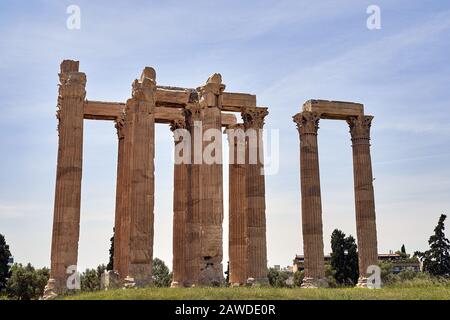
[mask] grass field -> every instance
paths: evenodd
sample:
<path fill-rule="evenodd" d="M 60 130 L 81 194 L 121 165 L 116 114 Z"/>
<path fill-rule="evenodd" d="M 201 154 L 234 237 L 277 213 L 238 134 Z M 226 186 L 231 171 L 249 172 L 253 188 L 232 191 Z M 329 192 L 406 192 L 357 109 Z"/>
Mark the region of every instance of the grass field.
<path fill-rule="evenodd" d="M 450 285 L 438 286 L 396 286 L 377 289 L 337 288 L 330 289 L 273 288 L 269 287 L 251 288 L 154 288 L 119 290 L 101 291 L 90 293 L 85 293 L 64 297 L 64 299 L 99 300 L 199 300 L 272 300 L 381 300 L 450 300 Z"/>

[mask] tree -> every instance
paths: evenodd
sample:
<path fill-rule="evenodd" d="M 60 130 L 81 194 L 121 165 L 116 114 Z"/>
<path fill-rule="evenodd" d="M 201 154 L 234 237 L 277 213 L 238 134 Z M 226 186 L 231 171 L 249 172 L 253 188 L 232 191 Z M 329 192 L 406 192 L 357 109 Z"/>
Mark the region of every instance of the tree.
<path fill-rule="evenodd" d="M 20 264 L 15 264 L 11 269 L 11 276 L 8 281 L 6 291 L 9 297 L 21 300 L 26 300 L 37 299 L 43 295 L 44 290 L 45 286 L 48 281 L 49 277 L 49 269 L 45 268 L 36 270 L 29 262 L 25 267 Z"/>
<path fill-rule="evenodd" d="M 450 276 L 450 242 L 445 236 L 444 231 L 445 229 L 444 222 L 447 216 L 444 214 L 442 214 L 439 219 L 438 224 L 434 230 L 434 234 L 430 237 L 428 242 L 430 246 L 430 249 L 424 252 L 415 252 L 415 256 L 419 257 L 423 262 L 423 267 L 424 271 L 434 276 Z"/>
<path fill-rule="evenodd" d="M 277 288 L 287 287 L 288 285 L 286 281 L 288 280 L 290 276 L 289 273 L 275 269 L 276 268 L 269 268 L 268 276 L 269 284 L 273 287 L 279 287 Z"/>
<path fill-rule="evenodd" d="M 294 274 L 294 285 L 298 287 L 300 287 L 303 281 L 304 277 L 304 272 L 303 270 L 301 271 L 296 271 Z"/>
<path fill-rule="evenodd" d="M 403 245 L 402 245 L 400 250 L 395 252 L 397 254 L 403 259 L 409 259 L 410 257 L 410 256 L 406 251 L 404 243 Z"/>
<path fill-rule="evenodd" d="M 230 263 L 228 260 L 227 265 L 227 269 L 224 273 L 226 277 L 225 278 L 225 282 L 227 286 L 231 283 L 229 283 L 230 281 Z"/>
<path fill-rule="evenodd" d="M 357 282 L 359 274 L 358 267 L 358 259 L 357 246 L 354 239 L 351 235 L 347 237 L 345 235 L 342 231 L 335 229 L 332 234 L 331 239 L 331 246 L 332 250 L 331 259 L 331 265 L 334 272 L 334 276 L 338 284 L 343 285 L 355 285 Z"/>
<path fill-rule="evenodd" d="M 403 243 L 400 251 L 403 255 L 404 255 L 408 254 L 406 252 L 405 246 Z"/>
<path fill-rule="evenodd" d="M 6 243 L 5 237 L 1 234 L 0 235 L 0 294 L 6 287 L 8 278 L 10 277 L 10 269 L 9 260 L 11 256 L 10 252 L 9 247 Z"/>
<path fill-rule="evenodd" d="M 113 270 L 114 266 L 114 245 L 115 227 L 113 230 L 113 235 L 110 239 L 109 259 L 109 261 L 106 267 L 106 270 L 110 271 Z"/>
<path fill-rule="evenodd" d="M 87 269 L 82 273 L 80 277 L 81 283 L 81 290 L 84 291 L 90 292 L 92 291 L 96 291 L 101 289 L 101 278 L 106 269 L 105 265 L 102 264 L 97 267 L 97 269 Z"/>
<path fill-rule="evenodd" d="M 154 258 L 153 261 L 153 265 L 152 269 L 153 275 L 153 284 L 157 287 L 169 287 L 171 283 L 172 279 L 172 276 L 170 272 L 168 267 L 166 265 L 162 260 L 158 258 Z"/>

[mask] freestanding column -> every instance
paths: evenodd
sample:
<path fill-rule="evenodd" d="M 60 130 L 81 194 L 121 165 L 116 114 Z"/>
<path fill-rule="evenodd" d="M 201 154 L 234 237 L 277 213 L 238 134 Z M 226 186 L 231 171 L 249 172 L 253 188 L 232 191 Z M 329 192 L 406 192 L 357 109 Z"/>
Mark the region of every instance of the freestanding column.
<path fill-rule="evenodd" d="M 153 68 L 145 67 L 140 80 L 135 80 L 133 84 L 132 98 L 127 101 L 126 110 L 126 118 L 125 125 L 130 126 L 125 133 L 130 134 L 131 144 L 131 158 L 129 172 L 131 183 L 128 190 L 127 202 L 130 218 L 130 227 L 128 277 L 137 286 L 145 286 L 151 283 L 152 277 L 154 206 L 154 123 L 155 119 L 154 110 L 155 106 L 156 74 Z"/>
<path fill-rule="evenodd" d="M 128 250 L 128 241 L 129 235 L 124 232 L 127 214 L 126 210 L 127 208 L 125 199 L 126 189 L 126 182 L 125 180 L 127 155 L 125 151 L 125 113 L 124 113 L 116 119 L 116 126 L 118 138 L 118 158 L 117 171 L 116 194 L 115 222 L 114 235 L 114 270 L 117 271 L 122 279 L 127 275 L 127 270 L 124 266 L 126 257 Z"/>
<path fill-rule="evenodd" d="M 58 129 L 59 135 L 59 141 L 57 167 L 53 227 L 51 257 L 51 274 L 43 296 L 49 298 L 63 292 L 66 288 L 67 271 L 70 266 L 77 266 L 79 232 L 81 190 L 82 168 L 83 127 L 86 75 L 79 72 L 79 62 L 68 60 L 62 62 L 61 67 L 57 117 L 59 121 Z"/>
<path fill-rule="evenodd" d="M 200 202 L 201 178 L 200 174 L 201 162 L 195 161 L 195 153 L 202 152 L 202 132 L 201 127 L 202 111 L 197 101 L 189 104 L 184 111 L 186 127 L 190 134 L 191 138 L 191 144 L 190 165 L 188 168 L 188 204 L 186 222 L 186 238 L 187 244 L 185 258 L 185 281 L 184 285 L 188 287 L 198 285 L 198 281 L 200 272 L 201 258 L 200 242 L 201 232 L 201 219 L 200 212 L 201 204 Z M 196 143 L 200 146 L 196 147 L 195 141 L 201 141 Z M 193 148 L 197 148 L 195 152 Z"/>
<path fill-rule="evenodd" d="M 294 116 L 294 122 L 296 122 L 300 137 L 300 156 L 301 178 L 302 218 L 303 243 L 305 263 L 305 277 L 301 287 L 314 288 L 328 285 L 325 280 L 323 239 L 321 198 L 317 134 L 319 126 L 320 114 L 306 111 Z"/>
<path fill-rule="evenodd" d="M 257 284 L 268 284 L 267 253 L 266 239 L 265 192 L 265 185 L 262 132 L 263 132 L 264 119 L 268 114 L 267 108 L 245 108 L 242 112 L 247 139 L 247 152 L 246 192 L 247 204 L 246 208 L 248 235 L 248 263 L 247 278 L 253 278 Z"/>
<path fill-rule="evenodd" d="M 182 160 L 185 154 L 178 154 L 178 148 L 175 148 L 174 181 L 173 206 L 173 278 L 171 287 L 181 287 L 185 286 L 186 275 L 185 274 L 185 268 L 187 261 L 187 256 L 186 254 L 188 246 L 186 231 L 187 226 L 188 204 L 189 174 L 189 163 L 177 163 L 177 161 Z M 185 144 L 185 141 L 179 141 L 180 136 L 176 134 L 176 130 L 182 129 L 186 129 L 185 121 L 172 121 L 170 125 L 171 130 L 174 132 L 175 147 L 179 144 Z M 186 148 L 180 148 L 182 153 L 187 152 Z"/>
<path fill-rule="evenodd" d="M 204 86 L 198 88 L 199 96 L 199 104 L 203 111 L 202 123 L 203 133 L 203 157 L 200 169 L 200 185 L 201 235 L 200 239 L 201 251 L 201 261 L 199 279 L 199 285 L 212 286 L 220 285 L 224 282 L 222 261 L 223 259 L 223 180 L 222 157 L 222 122 L 221 118 L 222 100 L 222 94 L 225 88 L 220 74 L 214 74 L 209 78 Z M 212 134 L 208 138 L 208 133 Z"/>
<path fill-rule="evenodd" d="M 237 286 L 245 284 L 247 280 L 248 258 L 248 238 L 247 215 L 246 178 L 246 173 L 247 167 L 245 163 L 246 144 L 245 135 L 245 129 L 243 124 L 231 125 L 226 131 L 230 148 L 229 157 L 229 281 L 232 286 Z"/>
<path fill-rule="evenodd" d="M 354 176 L 355 202 L 357 232 L 359 263 L 359 271 L 360 277 L 358 281 L 358 286 L 367 287 L 367 276 L 368 278 L 367 268 L 372 265 L 378 265 L 377 239 L 376 230 L 375 205 L 374 196 L 373 181 L 370 148 L 370 131 L 372 116 L 362 116 L 358 117 L 353 117 L 348 120 L 352 141 L 353 156 Z"/>
<path fill-rule="evenodd" d="M 198 102 L 187 105 L 186 120 L 192 136 L 192 157 L 190 201 L 192 205 L 189 219 L 193 224 L 193 230 L 189 230 L 189 237 L 194 241 L 189 258 L 192 268 L 197 268 L 189 271 L 192 285 L 214 286 L 223 284 L 223 267 L 222 263 L 223 255 L 222 241 L 223 232 L 222 228 L 223 218 L 223 190 L 221 125 L 222 94 L 225 87 L 219 74 L 213 74 L 204 86 L 197 88 Z M 194 228 L 198 227 L 198 221 L 200 226 L 199 230 Z"/>

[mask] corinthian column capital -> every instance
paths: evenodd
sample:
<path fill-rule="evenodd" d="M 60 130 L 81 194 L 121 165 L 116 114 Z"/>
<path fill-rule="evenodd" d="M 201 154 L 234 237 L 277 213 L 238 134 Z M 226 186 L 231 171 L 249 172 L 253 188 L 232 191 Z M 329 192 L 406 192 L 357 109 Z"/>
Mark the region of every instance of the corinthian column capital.
<path fill-rule="evenodd" d="M 124 133 L 125 119 L 126 115 L 125 112 L 122 112 L 120 116 L 118 116 L 115 120 L 115 126 L 119 140 L 124 138 Z"/>
<path fill-rule="evenodd" d="M 257 129 L 262 129 L 265 123 L 264 121 L 265 117 L 269 114 L 267 108 L 255 107 L 247 107 L 242 110 L 241 115 L 246 129 L 250 128 Z"/>
<path fill-rule="evenodd" d="M 201 121 L 203 117 L 203 113 L 204 109 L 200 104 L 199 102 L 194 102 L 188 104 L 183 111 L 183 115 L 185 116 L 185 124 L 188 129 L 193 127 L 195 121 Z"/>
<path fill-rule="evenodd" d="M 319 113 L 313 112 L 305 111 L 300 113 L 299 113 L 294 116 L 293 119 L 297 126 L 298 131 L 300 135 L 310 134 L 317 135 L 317 134 L 319 127 L 319 123 L 321 116 Z"/>
<path fill-rule="evenodd" d="M 172 120 L 169 125 L 170 126 L 170 130 L 173 132 L 178 129 L 186 129 L 186 121 L 181 119 L 177 119 L 179 120 Z"/>
<path fill-rule="evenodd" d="M 85 73 L 79 72 L 71 72 L 69 73 L 61 73 L 60 76 L 59 95 L 59 99 L 70 98 L 78 98 L 83 101 L 85 99 L 86 93 L 85 87 L 86 85 L 86 77 Z"/>
<path fill-rule="evenodd" d="M 374 117 L 372 116 L 360 116 L 358 117 L 351 117 L 347 119 L 347 123 L 349 124 L 351 136 L 354 143 L 358 140 L 370 140 L 370 133 L 371 123 Z"/>

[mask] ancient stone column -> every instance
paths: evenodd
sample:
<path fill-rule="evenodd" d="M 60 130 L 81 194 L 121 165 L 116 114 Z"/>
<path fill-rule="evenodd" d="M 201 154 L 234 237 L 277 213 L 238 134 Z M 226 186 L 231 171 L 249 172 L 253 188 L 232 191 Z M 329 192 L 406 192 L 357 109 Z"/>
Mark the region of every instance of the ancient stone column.
<path fill-rule="evenodd" d="M 114 270 L 118 272 L 121 278 L 123 278 L 127 275 L 127 271 L 124 267 L 124 260 L 126 257 L 128 250 L 127 250 L 129 234 L 128 237 L 124 234 L 126 210 L 126 203 L 125 198 L 126 188 L 125 175 L 127 171 L 125 169 L 126 165 L 125 164 L 127 160 L 125 150 L 125 130 L 124 126 L 125 122 L 125 113 L 124 113 L 115 120 L 115 125 L 118 137 L 118 158 L 117 171 L 116 194 L 115 222 L 114 233 Z"/>
<path fill-rule="evenodd" d="M 199 278 L 201 265 L 202 261 L 200 244 L 201 232 L 201 209 L 200 192 L 202 183 L 200 174 L 201 164 L 194 160 L 194 149 L 195 145 L 194 141 L 202 141 L 202 128 L 201 123 L 202 115 L 202 111 L 197 101 L 188 105 L 184 111 L 186 128 L 190 134 L 191 140 L 191 145 L 190 164 L 188 167 L 188 190 L 187 194 L 188 200 L 188 204 L 186 220 L 186 240 L 187 244 L 185 256 L 185 278 L 184 285 L 187 287 L 199 285 Z M 200 142 L 196 152 L 197 154 L 202 152 L 202 143 Z"/>
<path fill-rule="evenodd" d="M 247 256 L 248 263 L 247 274 L 247 278 L 253 278 L 255 283 L 262 284 L 268 283 L 266 232 L 265 197 L 265 179 L 264 174 L 263 143 L 262 138 L 264 119 L 268 113 L 267 108 L 245 108 L 242 112 L 247 139 L 247 160 L 246 183 L 245 181 L 247 203 L 246 207 L 248 243 Z"/>
<path fill-rule="evenodd" d="M 229 281 L 232 286 L 244 285 L 248 278 L 247 274 L 248 262 L 248 238 L 247 215 L 246 178 L 247 167 L 245 161 L 246 146 L 245 129 L 244 124 L 237 124 L 228 127 L 226 131 L 227 133 L 230 151 L 229 152 Z"/>
<path fill-rule="evenodd" d="M 189 174 L 189 167 L 190 163 L 183 162 L 184 153 L 188 151 L 186 148 L 177 148 L 177 146 L 183 146 L 185 136 L 178 134 L 180 130 L 185 130 L 186 128 L 185 121 L 176 120 L 171 122 L 170 127 L 174 133 L 175 147 L 174 181 L 173 204 L 173 278 L 171 287 L 181 287 L 185 286 L 186 275 L 185 274 L 185 268 L 187 261 L 187 255 L 186 255 L 189 244 L 187 240 L 187 226 L 188 204 Z"/>
<path fill-rule="evenodd" d="M 359 271 L 360 277 L 357 285 L 363 287 L 367 286 L 367 276 L 368 278 L 367 268 L 372 265 L 378 265 L 377 239 L 376 228 L 375 207 L 370 147 L 370 131 L 372 116 L 362 116 L 358 117 L 352 117 L 348 120 L 352 141 L 353 156 L 354 176 L 355 202 L 357 233 L 359 264 Z"/>
<path fill-rule="evenodd" d="M 199 252 L 192 253 L 198 257 L 190 256 L 193 266 L 198 263 L 197 269 L 191 277 L 194 285 L 214 286 L 223 284 L 223 267 L 222 263 L 223 255 L 222 241 L 223 232 L 222 228 L 223 218 L 223 185 L 222 162 L 221 118 L 222 96 L 224 88 L 220 74 L 215 74 L 210 77 L 205 85 L 197 89 L 199 101 L 187 107 L 187 123 L 193 135 L 192 155 L 193 161 L 191 172 L 191 191 L 190 200 L 192 204 L 192 219 L 200 219 L 200 228 L 197 235 L 192 233 L 197 231 L 190 231 L 190 237 L 199 237 Z M 204 140 L 201 138 L 205 135 Z"/>
<path fill-rule="evenodd" d="M 77 264 L 79 233 L 81 189 L 82 169 L 83 127 L 86 77 L 84 73 L 79 72 L 79 61 L 64 60 L 61 65 L 57 117 L 59 121 L 58 130 L 59 135 L 54 210 L 51 256 L 51 268 L 50 277 L 43 296 L 50 298 L 65 291 L 67 277 L 71 274 L 67 274 L 68 268 Z"/>
<path fill-rule="evenodd" d="M 126 151 L 131 153 L 129 170 L 130 182 L 126 197 L 126 204 L 129 208 L 129 242 L 128 281 L 132 281 L 137 286 L 146 286 L 152 282 L 152 272 L 154 221 L 154 125 L 155 119 L 154 110 L 155 106 L 156 74 L 153 68 L 146 67 L 143 72 L 141 78 L 133 83 L 132 98 L 127 101 L 126 108 L 125 125 L 130 127 L 124 133 L 130 135 L 131 143 L 125 143 Z"/>
<path fill-rule="evenodd" d="M 318 152 L 317 133 L 319 126 L 320 114 L 309 112 L 303 112 L 294 116 L 294 122 L 296 122 L 300 137 L 300 157 L 301 179 L 302 219 L 303 243 L 305 263 L 305 276 L 302 287 L 311 288 L 326 286 L 324 264 L 324 258 L 322 216 L 319 164 Z"/>

